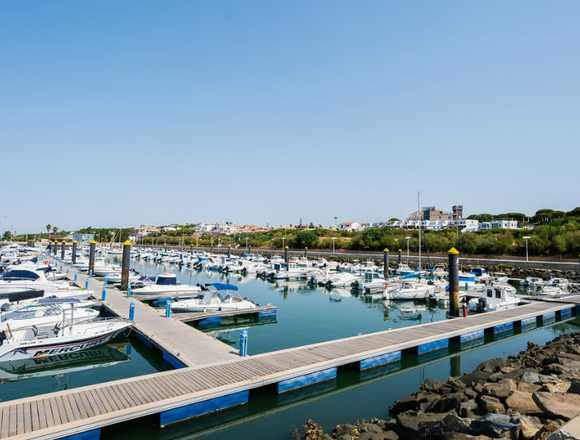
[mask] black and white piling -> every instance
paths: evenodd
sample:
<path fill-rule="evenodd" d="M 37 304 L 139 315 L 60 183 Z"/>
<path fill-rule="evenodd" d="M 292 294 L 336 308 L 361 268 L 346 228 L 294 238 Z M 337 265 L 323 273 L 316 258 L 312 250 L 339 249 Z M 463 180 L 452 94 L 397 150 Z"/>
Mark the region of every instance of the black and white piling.
<path fill-rule="evenodd" d="M 389 249 L 387 248 L 385 248 L 383 252 L 383 266 L 384 278 L 386 281 L 389 277 Z"/>
<path fill-rule="evenodd" d="M 452 317 L 459 317 L 459 284 L 458 261 L 459 251 L 453 247 L 448 251 L 448 267 L 449 289 L 449 315 Z"/>
<path fill-rule="evenodd" d="M 130 256 L 131 242 L 127 239 L 123 244 L 122 260 L 121 267 L 121 290 L 127 290 L 129 285 L 129 276 Z"/>
<path fill-rule="evenodd" d="M 77 248 L 77 242 L 75 241 L 72 242 L 72 246 L 71 253 L 72 251 L 71 260 L 73 265 L 76 264 Z"/>

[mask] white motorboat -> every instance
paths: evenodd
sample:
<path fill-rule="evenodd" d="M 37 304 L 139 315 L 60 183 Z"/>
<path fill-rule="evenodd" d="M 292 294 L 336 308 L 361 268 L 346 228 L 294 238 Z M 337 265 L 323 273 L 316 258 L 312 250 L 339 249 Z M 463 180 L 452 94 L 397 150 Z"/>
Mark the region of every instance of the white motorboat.
<path fill-rule="evenodd" d="M 177 282 L 176 275 L 172 273 L 162 273 L 164 274 L 157 275 L 154 282 L 132 290 L 133 294 L 144 297 L 164 296 L 173 294 L 182 296 L 187 295 L 194 295 L 201 292 L 201 287 L 184 284 L 178 284 Z"/>
<path fill-rule="evenodd" d="M 104 344 L 131 327 L 131 322 L 118 318 L 94 320 L 72 325 L 41 327 L 33 326 L 12 331 L 8 325 L 5 330 L 0 331 L 0 362 L 34 358 L 35 359 L 56 355 L 65 354 L 83 350 Z"/>
<path fill-rule="evenodd" d="M 518 306 L 520 302 L 520 298 L 516 295 L 516 290 L 513 286 L 505 284 L 506 285 L 493 285 L 487 286 L 484 292 L 469 300 L 468 305 L 469 308 L 478 312 L 484 312 L 505 310 L 514 308 Z"/>
<path fill-rule="evenodd" d="M 423 300 L 427 299 L 432 292 L 434 292 L 435 286 L 422 283 L 404 281 L 398 289 L 394 289 L 388 293 L 388 297 L 385 299 L 398 300 Z"/>
<path fill-rule="evenodd" d="M 78 323 L 94 319 L 99 316 L 99 311 L 87 307 L 77 309 L 70 303 L 46 305 L 40 304 L 33 304 L 21 307 L 6 312 L 0 313 L 0 329 L 5 329 L 8 327 L 12 330 L 18 330 L 27 327 L 36 326 L 38 327 L 56 325 L 62 322 L 67 323 Z"/>
<path fill-rule="evenodd" d="M 337 287 L 351 287 L 355 281 L 357 281 L 360 279 L 355 275 L 348 272 L 329 273 L 325 278 L 321 279 L 318 283 L 325 286 L 330 288 Z"/>
<path fill-rule="evenodd" d="M 223 297 L 216 293 L 212 293 L 192 298 L 184 299 L 171 303 L 171 309 L 175 312 L 199 312 L 216 311 L 239 310 L 251 310 L 257 308 L 256 304 L 237 295 L 228 295 Z"/>

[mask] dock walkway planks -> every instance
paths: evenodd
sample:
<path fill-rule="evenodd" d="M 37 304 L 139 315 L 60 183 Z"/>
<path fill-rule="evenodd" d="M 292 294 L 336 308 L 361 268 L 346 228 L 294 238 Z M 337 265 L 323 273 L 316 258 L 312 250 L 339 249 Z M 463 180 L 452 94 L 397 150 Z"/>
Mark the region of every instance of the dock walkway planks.
<path fill-rule="evenodd" d="M 446 338 L 456 337 L 463 334 L 570 308 L 570 304 L 537 302 L 513 309 L 476 315 L 363 335 L 247 357 L 215 365 L 181 369 L 115 381 L 0 403 L 2 422 L 1 439 L 55 439 L 181 407 L 185 405 L 275 383 L 300 376 L 351 363 L 389 352 L 405 349 Z M 23 425 L 17 422 L 22 418 L 26 420 L 33 419 Z"/>
<path fill-rule="evenodd" d="M 135 313 L 134 330 L 150 339 L 155 344 L 187 366 L 191 367 L 217 363 L 238 359 L 238 355 L 234 348 L 180 321 L 162 317 L 158 310 L 136 299 L 129 298 L 117 288 L 110 285 L 106 287 L 106 300 L 103 305 L 116 315 L 124 318 L 128 318 L 130 303 L 135 302 Z M 104 283 L 95 278 L 89 278 L 89 289 L 93 290 L 95 297 L 100 298 L 101 293 Z M 87 275 L 77 274 L 77 284 L 83 286 Z"/>

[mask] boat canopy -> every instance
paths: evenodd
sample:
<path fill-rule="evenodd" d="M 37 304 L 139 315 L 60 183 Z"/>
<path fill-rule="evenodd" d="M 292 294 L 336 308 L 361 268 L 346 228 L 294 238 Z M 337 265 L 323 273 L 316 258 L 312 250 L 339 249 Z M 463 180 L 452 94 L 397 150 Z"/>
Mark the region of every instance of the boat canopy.
<path fill-rule="evenodd" d="M 35 281 L 40 278 L 39 274 L 32 270 L 20 269 L 15 270 L 11 270 L 6 272 L 1 275 L 1 280 L 24 280 Z"/>
<path fill-rule="evenodd" d="M 176 275 L 171 273 L 167 273 L 165 274 L 161 274 L 157 276 L 156 280 L 156 284 L 159 285 L 176 285 L 177 283 Z"/>
<path fill-rule="evenodd" d="M 228 290 L 239 291 L 238 286 L 232 284 L 220 283 L 211 283 L 213 284 L 209 284 L 218 290 Z"/>

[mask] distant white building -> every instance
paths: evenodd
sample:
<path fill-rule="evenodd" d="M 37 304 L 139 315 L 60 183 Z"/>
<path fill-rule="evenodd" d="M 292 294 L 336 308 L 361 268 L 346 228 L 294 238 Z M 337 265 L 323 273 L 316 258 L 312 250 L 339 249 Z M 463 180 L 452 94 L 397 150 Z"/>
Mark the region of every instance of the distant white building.
<path fill-rule="evenodd" d="M 514 220 L 494 220 L 489 222 L 481 222 L 479 229 L 482 230 L 488 230 L 509 229 L 513 230 L 518 228 L 518 221 Z"/>
<path fill-rule="evenodd" d="M 341 223 L 338 227 L 339 229 L 345 231 L 354 232 L 359 231 L 365 229 L 365 225 L 362 224 L 357 222 L 352 222 L 348 221 Z"/>

